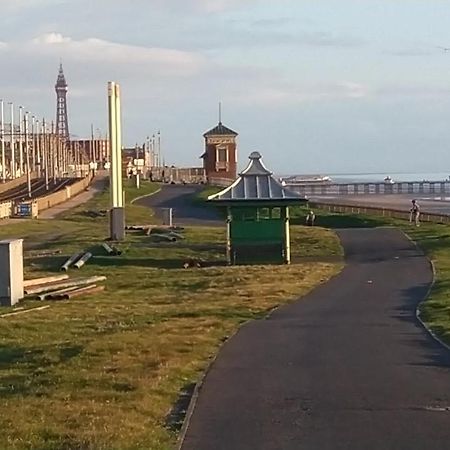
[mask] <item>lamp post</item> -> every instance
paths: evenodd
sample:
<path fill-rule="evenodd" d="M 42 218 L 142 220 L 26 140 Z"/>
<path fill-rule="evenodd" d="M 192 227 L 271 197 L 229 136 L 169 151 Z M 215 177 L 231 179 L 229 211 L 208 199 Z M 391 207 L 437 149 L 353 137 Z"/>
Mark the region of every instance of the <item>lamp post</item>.
<path fill-rule="evenodd" d="M 48 192 L 49 188 L 48 159 L 48 149 L 47 147 L 48 143 L 48 139 L 46 133 L 46 123 L 44 117 L 42 120 L 42 150 L 43 168 L 45 171 L 45 183 L 46 189 Z"/>
<path fill-rule="evenodd" d="M 31 198 L 32 197 L 31 186 L 30 162 L 29 153 L 29 137 L 28 132 L 29 132 L 28 128 L 29 124 L 29 113 L 27 112 L 26 111 L 24 121 L 25 143 L 25 147 L 26 155 L 25 153 L 26 161 L 25 159 L 26 169 L 27 181 L 28 193 L 28 197 Z"/>
<path fill-rule="evenodd" d="M 11 178 L 14 179 L 16 178 L 15 161 L 15 152 L 14 131 L 14 104 L 11 102 L 9 103 L 10 107 L 10 125 L 11 127 L 10 140 L 11 160 L 10 158 L 11 170 Z"/>
<path fill-rule="evenodd" d="M 1 153 L 2 175 L 2 182 L 4 183 L 6 180 L 5 154 L 5 134 L 4 113 L 4 104 L 3 100 L 0 100 L 0 104 L 1 126 L 0 132 L 1 148 Z"/>
<path fill-rule="evenodd" d="M 19 105 L 19 137 L 18 141 L 19 149 L 19 176 L 23 176 L 23 123 L 23 107 Z"/>

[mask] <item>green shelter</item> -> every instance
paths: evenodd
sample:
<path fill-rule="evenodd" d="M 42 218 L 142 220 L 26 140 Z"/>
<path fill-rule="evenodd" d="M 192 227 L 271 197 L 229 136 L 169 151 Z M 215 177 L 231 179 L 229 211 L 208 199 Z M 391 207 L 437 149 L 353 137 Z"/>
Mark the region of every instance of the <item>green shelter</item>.
<path fill-rule="evenodd" d="M 279 183 L 261 161 L 261 153 L 254 152 L 249 155 L 250 162 L 246 168 L 232 184 L 218 193 L 208 197 L 208 201 L 227 208 L 227 259 L 230 264 L 266 263 L 290 263 L 289 206 L 303 204 L 307 202 L 306 198 L 294 192 L 290 191 Z"/>

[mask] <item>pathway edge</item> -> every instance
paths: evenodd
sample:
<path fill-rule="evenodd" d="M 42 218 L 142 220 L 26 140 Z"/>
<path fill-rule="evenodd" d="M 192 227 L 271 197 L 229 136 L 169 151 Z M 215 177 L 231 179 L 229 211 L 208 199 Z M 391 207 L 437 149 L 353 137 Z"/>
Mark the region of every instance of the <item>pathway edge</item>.
<path fill-rule="evenodd" d="M 450 346 L 446 343 L 423 321 L 421 317 L 421 313 L 420 309 L 429 298 L 432 291 L 435 285 L 436 281 L 436 268 L 434 263 L 419 245 L 419 244 L 410 237 L 407 233 L 403 231 L 403 234 L 413 243 L 415 247 L 423 253 L 427 260 L 430 266 L 432 273 L 432 280 L 425 296 L 423 300 L 419 302 L 416 308 L 415 313 L 416 318 L 419 323 L 432 338 L 441 345 L 445 348 L 450 351 Z"/>
<path fill-rule="evenodd" d="M 130 204 L 134 204 L 137 201 L 143 198 L 149 197 L 154 195 L 158 193 L 163 189 L 161 188 L 159 188 L 159 189 L 149 194 L 144 195 L 134 198 L 131 202 L 130 200 Z"/>

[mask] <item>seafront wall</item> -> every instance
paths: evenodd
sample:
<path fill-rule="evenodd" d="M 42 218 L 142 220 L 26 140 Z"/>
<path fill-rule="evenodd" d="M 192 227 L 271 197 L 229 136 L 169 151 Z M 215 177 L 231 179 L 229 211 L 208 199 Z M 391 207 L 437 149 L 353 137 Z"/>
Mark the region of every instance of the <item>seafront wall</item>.
<path fill-rule="evenodd" d="M 36 203 L 38 212 L 52 207 L 62 203 L 66 201 L 80 193 L 86 189 L 92 181 L 93 177 L 91 171 L 86 177 L 69 186 L 54 193 L 36 199 L 34 203 Z"/>

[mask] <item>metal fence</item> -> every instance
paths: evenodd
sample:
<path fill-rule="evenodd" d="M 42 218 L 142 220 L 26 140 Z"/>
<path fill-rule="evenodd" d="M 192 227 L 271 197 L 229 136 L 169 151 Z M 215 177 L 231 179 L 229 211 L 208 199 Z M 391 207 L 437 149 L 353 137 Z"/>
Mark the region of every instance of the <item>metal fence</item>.
<path fill-rule="evenodd" d="M 360 206 L 318 202 L 310 202 L 309 204 L 311 208 L 321 209 L 333 213 L 358 214 L 369 215 L 373 215 L 398 219 L 409 220 L 410 216 L 410 212 L 409 211 L 386 208 L 381 208 L 369 206 Z M 419 219 L 423 222 L 427 222 L 447 224 L 450 223 L 450 215 L 444 214 L 438 214 L 422 212 Z"/>

